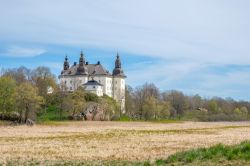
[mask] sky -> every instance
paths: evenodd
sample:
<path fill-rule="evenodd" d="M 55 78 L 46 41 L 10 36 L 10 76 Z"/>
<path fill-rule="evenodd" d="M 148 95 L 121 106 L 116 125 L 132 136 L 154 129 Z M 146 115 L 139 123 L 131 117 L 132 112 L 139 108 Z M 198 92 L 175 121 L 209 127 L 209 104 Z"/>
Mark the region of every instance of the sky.
<path fill-rule="evenodd" d="M 32 68 L 39 66 L 48 66 L 54 74 L 58 76 L 63 67 L 64 56 L 67 55 L 71 64 L 79 60 L 80 51 L 83 50 L 86 60 L 90 63 L 95 63 L 99 60 L 111 73 L 114 67 L 115 55 L 119 52 L 122 62 L 122 67 L 127 77 L 126 81 L 129 86 L 136 87 L 148 82 L 153 83 L 163 91 L 175 89 L 183 92 L 188 95 L 198 94 L 203 97 L 208 98 L 215 96 L 224 98 L 229 97 L 238 100 L 250 100 L 250 0 L 244 0 L 116 0 L 35 0 L 0 0 L 0 68 L 13 68 L 21 66 Z"/>

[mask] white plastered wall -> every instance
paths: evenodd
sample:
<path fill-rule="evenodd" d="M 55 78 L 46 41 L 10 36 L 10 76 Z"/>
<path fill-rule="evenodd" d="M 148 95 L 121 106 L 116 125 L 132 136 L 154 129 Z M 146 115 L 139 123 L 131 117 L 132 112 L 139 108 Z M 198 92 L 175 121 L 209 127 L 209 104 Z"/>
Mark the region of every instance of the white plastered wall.
<path fill-rule="evenodd" d="M 114 77 L 113 80 L 113 92 L 114 90 L 113 95 L 115 100 L 121 104 L 121 108 L 122 112 L 125 112 L 125 79 L 122 77 Z"/>
<path fill-rule="evenodd" d="M 112 93 L 113 91 L 112 86 L 113 88 L 112 83 L 112 77 L 106 76 L 97 76 L 93 77 L 93 79 L 103 85 L 103 93 L 111 97 L 113 97 Z"/>
<path fill-rule="evenodd" d="M 60 84 L 64 86 L 65 88 L 66 86 L 66 90 L 69 91 L 73 91 L 77 89 L 78 87 L 82 85 L 88 81 L 88 77 L 86 76 L 76 76 L 70 77 L 66 76 L 62 76 L 60 79 Z"/>

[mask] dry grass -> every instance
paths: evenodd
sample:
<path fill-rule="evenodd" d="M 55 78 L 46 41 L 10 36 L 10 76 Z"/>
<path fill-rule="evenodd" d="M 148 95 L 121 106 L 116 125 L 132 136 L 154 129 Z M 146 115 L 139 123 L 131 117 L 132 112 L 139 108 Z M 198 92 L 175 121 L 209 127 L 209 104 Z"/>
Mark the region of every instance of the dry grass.
<path fill-rule="evenodd" d="M 58 123 L 47 125 L 37 125 L 32 127 L 22 126 L 0 126 L 0 163 L 6 163 L 6 161 L 16 159 L 25 161 L 32 159 L 42 161 L 48 160 L 53 161 L 64 160 L 68 161 L 79 160 L 99 160 L 103 161 L 112 160 L 127 160 L 134 161 L 153 160 L 166 157 L 178 151 L 186 150 L 198 147 L 206 147 L 220 143 L 227 144 L 234 144 L 239 143 L 244 140 L 250 139 L 250 122 L 223 122 L 209 123 L 195 122 L 173 123 L 168 124 L 160 123 L 132 122 L 67 122 L 63 123 Z"/>

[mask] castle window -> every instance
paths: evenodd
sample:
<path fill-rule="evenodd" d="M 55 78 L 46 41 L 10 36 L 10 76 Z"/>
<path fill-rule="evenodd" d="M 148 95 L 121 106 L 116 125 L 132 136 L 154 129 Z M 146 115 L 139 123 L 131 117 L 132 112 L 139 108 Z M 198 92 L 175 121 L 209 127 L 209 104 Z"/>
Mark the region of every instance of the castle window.
<path fill-rule="evenodd" d="M 71 85 L 72 84 L 72 80 L 70 80 Z"/>
<path fill-rule="evenodd" d="M 65 85 L 67 82 L 68 81 L 65 81 Z"/>
<path fill-rule="evenodd" d="M 95 86 L 93 86 L 93 89 L 95 89 Z"/>
<path fill-rule="evenodd" d="M 70 90 L 72 90 L 72 87 L 70 87 Z"/>

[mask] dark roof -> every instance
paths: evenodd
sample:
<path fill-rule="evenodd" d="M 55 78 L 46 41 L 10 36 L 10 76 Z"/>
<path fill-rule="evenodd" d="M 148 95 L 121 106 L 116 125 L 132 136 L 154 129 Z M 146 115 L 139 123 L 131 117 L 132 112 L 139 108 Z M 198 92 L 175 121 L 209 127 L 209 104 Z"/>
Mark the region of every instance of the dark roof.
<path fill-rule="evenodd" d="M 122 69 L 120 68 L 115 68 L 113 71 L 113 75 L 115 76 L 126 77 Z"/>
<path fill-rule="evenodd" d="M 100 64 L 88 64 L 84 65 L 86 66 L 88 74 L 91 75 L 108 75 L 112 76 L 111 75 L 108 70 L 107 70 Z M 68 70 L 63 70 L 61 74 L 62 75 L 67 75 L 71 76 L 79 74 L 77 73 L 77 69 L 79 65 L 78 63 L 77 65 L 75 65 L 71 66 Z"/>
<path fill-rule="evenodd" d="M 90 80 L 86 83 L 82 85 L 93 85 L 104 86 L 98 82 L 94 80 Z"/>
<path fill-rule="evenodd" d="M 115 63 L 115 67 L 113 71 L 113 76 L 115 76 L 126 77 L 121 67 L 121 62 L 118 52 L 117 55 Z"/>

